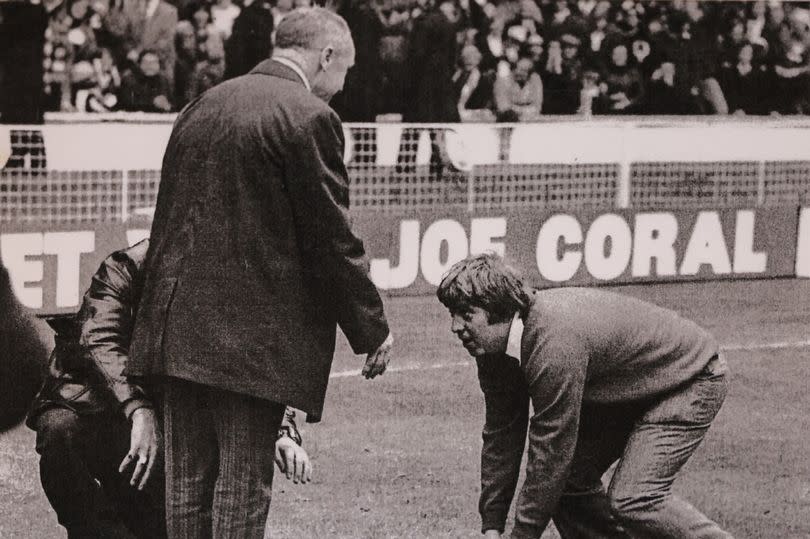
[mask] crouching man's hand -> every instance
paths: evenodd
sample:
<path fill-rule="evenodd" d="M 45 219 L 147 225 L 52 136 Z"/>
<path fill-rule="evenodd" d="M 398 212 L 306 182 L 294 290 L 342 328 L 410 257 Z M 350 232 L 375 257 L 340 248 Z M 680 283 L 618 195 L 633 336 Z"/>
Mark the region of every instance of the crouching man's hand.
<path fill-rule="evenodd" d="M 155 412 L 150 408 L 138 408 L 132 413 L 131 420 L 132 424 L 130 449 L 119 466 L 119 472 L 124 473 L 134 462 L 134 468 L 130 482 L 131 486 L 136 486 L 140 491 L 144 488 L 152 474 L 155 465 L 162 455 L 162 440 Z"/>
<path fill-rule="evenodd" d="M 277 441 L 275 447 L 275 461 L 281 472 L 286 474 L 287 479 L 292 479 L 294 483 L 306 483 L 311 481 L 312 470 L 312 466 L 307 452 L 292 439 L 286 436 L 282 436 Z"/>
<path fill-rule="evenodd" d="M 501 535 L 499 531 L 494 529 L 489 529 L 491 530 L 486 530 L 484 534 L 485 539 L 500 539 Z"/>

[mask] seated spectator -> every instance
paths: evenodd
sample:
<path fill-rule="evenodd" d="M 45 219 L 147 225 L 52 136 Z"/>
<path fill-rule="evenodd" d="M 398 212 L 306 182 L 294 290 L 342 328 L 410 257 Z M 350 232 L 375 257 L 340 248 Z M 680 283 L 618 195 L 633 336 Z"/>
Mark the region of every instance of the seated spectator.
<path fill-rule="evenodd" d="M 637 67 L 629 64 L 627 45 L 617 44 L 612 48 L 609 62 L 604 75 L 604 90 L 597 100 L 594 112 L 601 114 L 634 114 L 638 112 L 644 95 L 644 87 L 641 75 Z"/>
<path fill-rule="evenodd" d="M 119 101 L 122 109 L 128 111 L 157 112 L 170 112 L 172 108 L 170 97 L 171 93 L 168 81 L 161 73 L 161 65 L 158 55 L 153 51 L 147 50 L 141 53 L 138 59 L 138 66 L 124 75 L 120 92 Z"/>
<path fill-rule="evenodd" d="M 461 51 L 461 66 L 456 72 L 453 77 L 454 88 L 457 99 L 459 114 L 462 121 L 493 121 L 495 117 L 491 110 L 493 106 L 493 94 L 494 72 L 490 71 L 482 73 L 479 68 L 483 56 L 474 45 L 468 45 Z"/>
<path fill-rule="evenodd" d="M 227 41 L 231 35 L 234 22 L 239 15 L 241 11 L 240 7 L 236 5 L 230 0 L 217 0 L 210 7 L 211 20 L 213 25 L 221 34 L 223 41 Z"/>
<path fill-rule="evenodd" d="M 739 115 L 750 114 L 762 114 L 766 112 L 763 107 L 763 101 L 766 79 L 765 67 L 754 62 L 754 46 L 749 43 L 744 43 L 738 50 L 736 62 L 732 65 L 721 68 L 719 81 L 728 105 L 730 113 Z"/>
<path fill-rule="evenodd" d="M 497 77 L 493 89 L 497 120 L 503 122 L 525 122 L 535 120 L 540 116 L 543 104 L 543 84 L 541 78 L 534 70 L 533 60 L 527 56 L 521 56 L 511 74 L 504 77 Z"/>
<path fill-rule="evenodd" d="M 223 80 L 225 72 L 224 57 L 224 51 L 220 41 L 212 38 L 206 46 L 206 55 L 196 65 L 192 75 L 186 96 L 187 102 L 192 100 L 214 86 L 218 84 Z"/>

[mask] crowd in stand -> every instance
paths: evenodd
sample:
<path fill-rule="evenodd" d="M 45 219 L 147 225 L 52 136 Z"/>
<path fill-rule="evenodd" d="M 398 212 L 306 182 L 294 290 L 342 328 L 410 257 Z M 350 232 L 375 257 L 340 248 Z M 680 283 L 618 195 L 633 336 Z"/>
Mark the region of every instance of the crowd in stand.
<path fill-rule="evenodd" d="M 354 37 L 357 57 L 343 91 L 331 102 L 345 121 L 372 121 L 386 117 L 417 122 L 491 121 L 530 121 L 546 114 L 810 114 L 810 10 L 807 2 L 747 2 L 548 0 L 331 0 L 327 6 L 345 16 Z M 51 0 L 45 46 L 45 88 L 48 110 L 169 112 L 178 110 L 196 96 L 224 80 L 247 72 L 272 51 L 273 27 L 293 8 L 312 5 L 310 0 L 118 0 Z"/>

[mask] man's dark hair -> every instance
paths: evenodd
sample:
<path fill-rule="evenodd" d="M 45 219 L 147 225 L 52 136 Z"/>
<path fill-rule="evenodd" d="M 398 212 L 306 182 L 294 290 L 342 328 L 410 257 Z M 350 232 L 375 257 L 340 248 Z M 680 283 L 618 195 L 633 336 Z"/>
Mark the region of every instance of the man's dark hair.
<path fill-rule="evenodd" d="M 505 264 L 501 257 L 493 253 L 487 253 L 469 257 L 453 265 L 443 277 L 437 291 L 438 300 L 453 313 L 463 313 L 475 306 L 488 312 L 488 322 L 501 322 L 509 320 L 516 312 L 525 317 L 529 304 L 529 291 L 517 273 Z"/>

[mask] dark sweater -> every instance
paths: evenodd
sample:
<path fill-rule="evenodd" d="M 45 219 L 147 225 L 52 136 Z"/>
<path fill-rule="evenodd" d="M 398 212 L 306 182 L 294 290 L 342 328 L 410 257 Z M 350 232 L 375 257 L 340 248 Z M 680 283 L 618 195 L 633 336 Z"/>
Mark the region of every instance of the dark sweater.
<path fill-rule="evenodd" d="M 585 403 L 590 405 L 651 402 L 695 377 L 718 351 L 716 340 L 706 331 L 672 311 L 632 298 L 601 290 L 578 288 L 560 288 L 535 293 L 527 315 L 521 341 L 520 359 L 507 356 L 478 358 L 479 376 L 486 403 L 486 422 L 483 433 L 480 510 L 484 529 L 503 530 L 517 482 L 528 423 L 529 455 L 526 477 L 517 506 L 514 534 L 521 537 L 539 537 L 549 522 L 564 488 L 576 445 L 581 406 Z M 531 399 L 534 414 L 529 418 L 528 407 Z"/>

